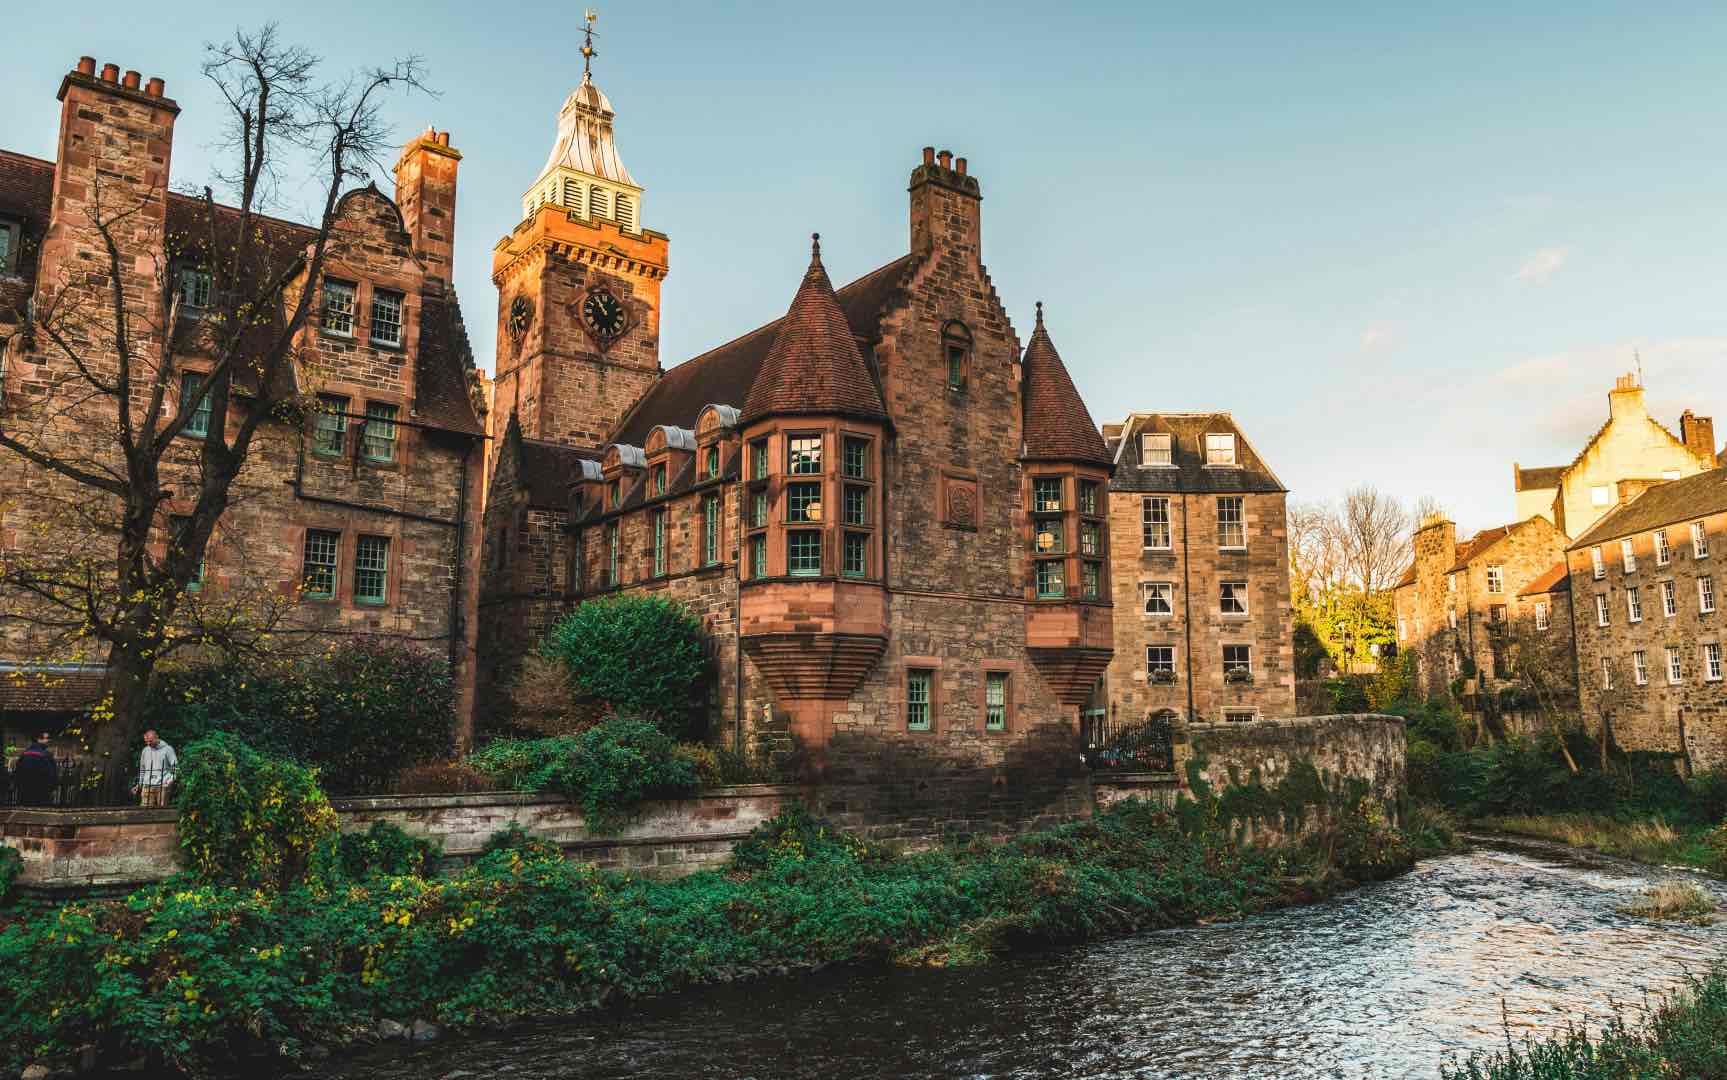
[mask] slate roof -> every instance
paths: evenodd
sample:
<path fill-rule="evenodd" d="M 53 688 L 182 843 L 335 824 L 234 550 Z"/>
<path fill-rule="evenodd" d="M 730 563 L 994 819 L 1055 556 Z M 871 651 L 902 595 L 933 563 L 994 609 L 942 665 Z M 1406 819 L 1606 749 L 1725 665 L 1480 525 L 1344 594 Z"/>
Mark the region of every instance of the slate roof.
<path fill-rule="evenodd" d="M 36 664 L 0 662 L 0 709 L 34 712 L 63 712 L 85 708 L 98 701 L 104 689 L 105 667 L 99 664 Z"/>
<path fill-rule="evenodd" d="M 641 446 L 656 425 L 691 427 L 701 409 L 708 404 L 743 405 L 781 326 L 783 317 L 668 370 L 623 419 L 612 441 Z M 915 254 L 904 255 L 837 290 L 834 297 L 855 338 L 869 343 L 879 339 L 881 317 L 895 300 L 921 259 Z"/>
<path fill-rule="evenodd" d="M 1516 491 L 1555 489 L 1559 486 L 1568 467 L 1563 466 L 1541 467 L 1527 469 L 1514 465 L 1514 487 Z"/>
<path fill-rule="evenodd" d="M 1570 579 L 1567 563 L 1561 561 L 1538 577 L 1518 593 L 1519 597 L 1570 592 Z"/>
<path fill-rule="evenodd" d="M 569 504 L 569 486 L 581 476 L 581 460 L 598 461 L 599 453 L 521 437 L 517 443 L 518 459 L 518 481 L 528 497 L 529 505 L 538 508 L 564 510 Z"/>
<path fill-rule="evenodd" d="M 1630 502 L 1609 512 L 1567 550 L 1577 550 L 1629 536 L 1727 511 L 1727 469 L 1716 468 L 1681 479 L 1660 483 L 1649 488 Z"/>
<path fill-rule="evenodd" d="M 1036 323 L 1023 357 L 1024 457 L 1031 460 L 1060 460 L 1112 466 L 1113 459 L 1045 328 L 1041 302 L 1037 306 Z"/>
<path fill-rule="evenodd" d="M 468 373 L 473 367 L 472 353 L 453 291 L 446 298 L 425 294 L 416 373 L 415 420 L 437 428 L 472 435 L 484 433 L 468 391 Z M 17 276 L 0 277 L 0 315 L 23 308 L 35 288 L 40 244 L 49 222 L 55 162 L 0 150 L 0 214 L 23 221 L 24 242 Z M 281 267 L 315 239 L 317 231 L 306 225 L 257 214 L 253 217 L 267 251 L 266 262 Z M 196 252 L 205 239 L 206 224 L 201 199 L 170 191 L 165 210 L 165 229 L 186 251 Z M 216 212 L 231 221 L 238 214 L 234 208 L 218 205 Z M 261 327 L 260 336 L 268 336 L 270 327 Z"/>
<path fill-rule="evenodd" d="M 1394 590 L 1415 585 L 1417 581 L 1417 566 L 1412 562 L 1405 570 L 1403 574 L 1393 586 Z"/>
<path fill-rule="evenodd" d="M 1135 413 L 1119 424 L 1109 425 L 1110 437 L 1105 440 L 1116 466 L 1110 485 L 1112 491 L 1234 494 L 1239 493 L 1282 493 L 1288 491 L 1227 412 L 1208 413 Z M 1232 467 L 1206 467 L 1203 436 L 1209 433 L 1234 433 L 1238 466 Z M 1140 466 L 1141 440 L 1142 433 L 1166 433 L 1172 435 L 1172 466 Z"/>
<path fill-rule="evenodd" d="M 1501 540 L 1505 538 L 1515 525 L 1508 525 L 1480 531 L 1469 540 L 1459 543 L 1454 565 L 1446 572 L 1453 573 L 1465 569 L 1467 565 Z"/>

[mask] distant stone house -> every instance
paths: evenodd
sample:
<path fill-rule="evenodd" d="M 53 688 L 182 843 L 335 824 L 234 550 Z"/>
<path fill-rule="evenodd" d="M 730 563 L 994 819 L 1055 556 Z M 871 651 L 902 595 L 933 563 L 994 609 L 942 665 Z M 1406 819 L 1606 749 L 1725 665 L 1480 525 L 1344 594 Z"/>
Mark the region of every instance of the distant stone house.
<path fill-rule="evenodd" d="M 475 401 L 473 361 L 450 277 L 458 154 L 444 133 L 428 132 L 406 144 L 397 163 L 395 199 L 369 186 L 340 199 L 322 281 L 305 281 L 301 258 L 315 231 L 290 222 L 262 218 L 259 234 L 300 277 L 291 288 L 320 290 L 291 372 L 297 411 L 266 422 L 239 477 L 195 587 L 207 603 L 250 589 L 305 593 L 276 636 L 283 648 L 317 648 L 353 634 L 382 635 L 447 656 L 454 666 L 464 717 L 472 706 L 475 578 L 485 457 L 484 418 Z M 58 299 L 106 311 L 108 283 L 85 269 L 100 262 L 102 246 L 88 213 L 93 206 L 136 205 L 121 234 L 134 348 L 168 352 L 177 370 L 170 388 L 176 402 L 208 367 L 201 317 L 211 280 L 199 262 L 204 218 L 198 200 L 170 192 L 168 165 L 179 108 L 162 84 L 84 57 L 60 84 L 61 118 L 53 161 L 0 150 L 0 425 L 39 430 L 44 446 L 70 455 L 111 453 L 115 411 L 107 398 L 83 399 L 65 357 L 44 337 L 20 332 L 24 309 Z M 102 656 L 58 657 L 28 595 L 0 595 L 0 726 L 14 739 L 87 707 L 101 690 Z M 74 540 L 44 531 L 47 506 L 89 497 L 17 454 L 0 449 L 0 492 L 29 494 L 0 502 L 0 557 L 28 558 Z M 191 482 L 194 440 L 209 421 L 195 416 L 184 434 L 186 452 L 165 460 L 169 484 Z M 160 513 L 161 551 L 185 503 L 174 497 Z M 119 366 L 96 336 L 92 362 Z M 240 372 L 235 389 L 242 400 L 256 389 Z M 169 327 L 169 304 L 178 297 L 180 320 Z M 233 220 L 233 211 L 218 207 L 218 223 Z"/>
<path fill-rule="evenodd" d="M 1698 770 L 1727 765 L 1727 623 L 1726 574 L 1720 569 L 1727 556 L 1727 470 L 1719 468 L 1642 490 L 1607 514 L 1566 550 L 1584 718 L 1610 715 L 1613 739 L 1621 749 L 1678 753 Z"/>
<path fill-rule="evenodd" d="M 1285 488 L 1228 412 L 1192 414 L 1134 413 L 1103 428 L 1114 468 L 1109 491 L 1109 543 L 1115 624 L 1114 658 L 1087 711 L 1095 718 L 1107 715 L 1115 727 L 1153 717 L 1194 721 L 1243 721 L 1294 716 L 1296 705 Z"/>

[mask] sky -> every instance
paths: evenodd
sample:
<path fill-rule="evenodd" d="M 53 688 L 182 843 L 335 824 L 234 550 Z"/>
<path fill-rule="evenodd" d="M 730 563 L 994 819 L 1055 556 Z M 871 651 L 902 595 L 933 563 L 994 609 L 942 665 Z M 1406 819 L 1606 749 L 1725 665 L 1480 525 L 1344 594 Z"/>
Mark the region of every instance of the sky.
<path fill-rule="evenodd" d="M 1640 356 L 1652 412 L 1672 428 L 1685 407 L 1727 422 L 1727 140 L 1719 138 L 1727 7 L 1719 4 L 1350 4 L 648 3 L 632 0 L 601 7 L 594 77 L 616 107 L 619 153 L 645 192 L 642 223 L 671 237 L 662 319 L 661 359 L 668 367 L 783 314 L 819 230 L 829 274 L 841 284 L 908 250 L 906 179 L 926 144 L 965 155 L 982 186 L 984 262 L 1024 341 L 1036 302 L 1096 421 L 1134 410 L 1230 411 L 1297 500 L 1324 501 L 1367 483 L 1409 500 L 1436 497 L 1466 532 L 1512 519 L 1511 467 L 1567 464 L 1606 417 L 1608 388 Z M 433 90 L 388 101 L 404 141 L 432 123 L 461 151 L 455 276 L 478 360 L 489 369 L 496 316 L 489 250 L 520 218 L 520 198 L 549 153 L 560 103 L 580 79 L 581 7 L 429 2 L 407 6 L 231 1 L 213 23 L 208 7 L 171 0 L 143 21 L 134 2 L 32 7 L 12 56 L 0 148 L 52 157 L 59 79 L 84 54 L 165 78 L 180 106 L 172 170 L 175 186 L 201 186 L 213 169 L 218 99 L 198 71 L 204 41 L 275 19 L 285 39 L 313 48 L 330 77 L 413 53 L 423 58 Z M 289 185 L 281 213 L 302 217 L 313 189 Z"/>

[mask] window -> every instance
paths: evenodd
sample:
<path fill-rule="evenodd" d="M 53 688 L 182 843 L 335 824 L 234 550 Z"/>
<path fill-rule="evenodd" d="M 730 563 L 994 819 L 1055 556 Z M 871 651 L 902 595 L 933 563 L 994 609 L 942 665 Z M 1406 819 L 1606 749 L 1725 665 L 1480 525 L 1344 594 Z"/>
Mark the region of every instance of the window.
<path fill-rule="evenodd" d="M 1082 598 L 1087 599 L 1098 599 L 1101 595 L 1101 563 L 1088 561 L 1082 564 Z"/>
<path fill-rule="evenodd" d="M 1143 608 L 1144 614 L 1155 616 L 1173 616 L 1173 582 L 1144 582 L 1142 586 Z"/>
<path fill-rule="evenodd" d="M 371 303 L 371 326 L 370 339 L 373 343 L 393 347 L 400 346 L 403 339 L 403 313 L 404 299 L 401 293 L 373 288 Z"/>
<path fill-rule="evenodd" d="M 1223 655 L 1223 665 L 1226 676 L 1233 674 L 1238 675 L 1251 673 L 1251 646 L 1245 645 L 1224 645 L 1222 649 Z"/>
<path fill-rule="evenodd" d="M 359 536 L 356 543 L 354 595 L 355 602 L 366 604 L 381 604 L 386 603 L 390 541 L 387 537 L 369 536 Z"/>
<path fill-rule="evenodd" d="M 768 439 L 758 439 L 751 443 L 750 453 L 751 463 L 751 480 L 764 480 L 769 474 L 769 460 Z"/>
<path fill-rule="evenodd" d="M 1101 554 L 1102 543 L 1101 538 L 1101 524 L 1089 521 L 1080 523 L 1080 552 L 1084 555 L 1097 555 Z"/>
<path fill-rule="evenodd" d="M 1636 558 L 1633 539 L 1628 538 L 1621 540 L 1622 571 L 1628 574 L 1636 571 Z"/>
<path fill-rule="evenodd" d="M 1701 576 L 1698 580 L 1699 609 L 1701 613 L 1713 613 L 1716 608 L 1712 576 Z"/>
<path fill-rule="evenodd" d="M 1152 466 L 1169 466 L 1173 464 L 1172 455 L 1172 435 L 1157 433 L 1149 433 L 1141 435 L 1141 465 Z"/>
<path fill-rule="evenodd" d="M 380 402 L 368 402 L 366 409 L 366 424 L 364 430 L 364 451 L 367 458 L 374 461 L 385 462 L 395 461 L 396 454 L 398 405 Z"/>
<path fill-rule="evenodd" d="M 1228 433 L 1206 434 L 1206 465 L 1211 466 L 1232 466 L 1236 464 L 1236 454 L 1235 435 Z"/>
<path fill-rule="evenodd" d="M 617 480 L 613 480 L 608 483 L 607 502 L 608 507 L 615 510 L 620 504 L 620 482 Z"/>
<path fill-rule="evenodd" d="M 720 560 L 720 497 L 716 494 L 710 493 L 703 498 L 703 565 L 710 566 L 717 564 Z"/>
<path fill-rule="evenodd" d="M 660 511 L 652 514 L 652 572 L 654 576 L 663 576 L 667 571 L 666 534 L 666 512 Z"/>
<path fill-rule="evenodd" d="M 1664 616 L 1670 618 L 1675 617 L 1677 613 L 1676 584 L 1672 581 L 1662 581 L 1661 590 Z"/>
<path fill-rule="evenodd" d="M 20 246 L 20 227 L 18 222 L 0 219 L 0 274 L 9 274 L 16 271 Z"/>
<path fill-rule="evenodd" d="M 1243 498 L 1239 496 L 1218 497 L 1217 506 L 1219 547 L 1227 549 L 1240 549 L 1246 547 L 1243 514 Z"/>
<path fill-rule="evenodd" d="M 1591 548 L 1590 552 L 1593 578 L 1597 580 L 1605 578 L 1605 568 L 1602 548 L 1598 545 Z"/>
<path fill-rule="evenodd" d="M 1502 594 L 1504 590 L 1504 581 L 1503 568 L 1499 566 L 1488 566 L 1486 574 L 1487 593 L 1492 594 Z"/>
<path fill-rule="evenodd" d="M 1221 582 L 1220 587 L 1220 613 L 1226 615 L 1248 615 L 1248 588 L 1246 582 Z"/>
<path fill-rule="evenodd" d="M 869 488 L 852 485 L 847 485 L 844 490 L 843 520 L 846 525 L 868 525 Z"/>
<path fill-rule="evenodd" d="M 719 446 L 710 446 L 706 452 L 706 466 L 705 475 L 710 479 L 716 478 L 720 475 L 721 461 L 721 454 Z"/>
<path fill-rule="evenodd" d="M 1633 651 L 1633 671 L 1635 684 L 1640 686 L 1648 684 L 1648 677 L 1645 652 L 1641 650 Z"/>
<path fill-rule="evenodd" d="M 1455 594 L 1457 590 L 1457 575 L 1452 573 L 1447 575 L 1447 592 Z"/>
<path fill-rule="evenodd" d="M 869 452 L 870 444 L 867 440 L 855 438 L 846 438 L 843 445 L 842 460 L 842 472 L 847 479 L 867 479 L 869 475 Z"/>
<path fill-rule="evenodd" d="M 210 304 L 213 281 L 210 271 L 192 267 L 181 267 L 177 274 L 175 294 L 180 304 L 180 315 L 187 317 L 196 317 Z"/>
<path fill-rule="evenodd" d="M 762 528 L 766 526 L 767 520 L 768 494 L 764 491 L 756 491 L 751 493 L 749 520 L 749 528 Z"/>
<path fill-rule="evenodd" d="M 1142 504 L 1143 546 L 1148 549 L 1159 550 L 1169 550 L 1172 546 L 1172 539 L 1170 519 L 1170 499 L 1166 497 L 1144 497 Z"/>
<path fill-rule="evenodd" d="M 616 587 L 621 584 L 619 571 L 620 559 L 619 525 L 614 521 L 608 528 L 608 563 L 607 582 L 608 586 Z"/>
<path fill-rule="evenodd" d="M 1170 676 L 1175 675 L 1175 647 L 1166 645 L 1149 645 L 1146 649 L 1148 675 L 1155 681 L 1160 681 L 1155 677 L 1161 673 Z"/>
<path fill-rule="evenodd" d="M 1056 554 L 1064 551 L 1064 521 L 1060 518 L 1038 519 L 1034 525 L 1034 549 L 1039 554 Z"/>
<path fill-rule="evenodd" d="M 1611 662 L 1609 657 L 1603 656 L 1601 659 L 1601 666 L 1602 688 L 1606 690 L 1613 690 L 1613 674 Z"/>
<path fill-rule="evenodd" d="M 821 535 L 820 531 L 795 530 L 787 533 L 787 573 L 792 576 L 818 576 L 821 572 Z"/>
<path fill-rule="evenodd" d="M 756 536 L 751 538 L 749 545 L 750 551 L 750 575 L 752 580 L 767 577 L 767 553 L 766 538 L 762 536 Z"/>
<path fill-rule="evenodd" d="M 303 558 L 302 586 L 304 597 L 315 599 L 329 599 L 334 596 L 336 587 L 340 533 L 328 530 L 310 529 L 306 534 Z"/>
<path fill-rule="evenodd" d="M 193 519 L 189 516 L 174 515 L 169 518 L 169 539 L 175 550 L 175 554 L 184 549 Z M 197 591 L 205 580 L 205 561 L 200 559 L 185 587 L 186 591 Z"/>
<path fill-rule="evenodd" d="M 1001 731 L 1006 730 L 1008 676 L 1007 672 L 985 672 L 985 729 L 991 731 Z"/>
<path fill-rule="evenodd" d="M 1638 587 L 1629 587 L 1626 591 L 1628 614 L 1628 620 L 1632 623 L 1642 622 L 1642 610 L 1640 596 L 1640 591 Z"/>
<path fill-rule="evenodd" d="M 842 575 L 850 577 L 865 577 L 868 573 L 869 534 L 850 532 L 844 533 L 842 560 Z"/>
<path fill-rule="evenodd" d="M 1612 500 L 1609 485 L 1594 485 L 1591 489 L 1591 505 L 1597 507 L 1609 506 Z"/>
<path fill-rule="evenodd" d="M 349 397 L 337 395 L 319 395 L 319 409 L 314 418 L 312 447 L 313 453 L 340 456 L 344 449 L 350 403 Z"/>
<path fill-rule="evenodd" d="M 1609 626 L 1609 621 L 1608 600 L 1605 594 L 1598 594 L 1595 598 L 1595 602 L 1598 626 Z"/>
<path fill-rule="evenodd" d="M 822 471 L 822 438 L 818 436 L 793 437 L 788 444 L 788 473 L 795 475 L 819 475 Z"/>
<path fill-rule="evenodd" d="M 207 394 L 191 412 L 182 430 L 183 434 L 201 437 L 208 435 L 212 411 L 212 400 Z M 183 411 L 198 395 L 203 383 L 202 374 L 186 372 L 181 375 L 181 406 Z"/>
<path fill-rule="evenodd" d="M 1680 650 L 1673 646 L 1667 646 L 1665 650 L 1667 678 L 1670 685 L 1679 685 L 1682 681 L 1682 667 Z"/>
<path fill-rule="evenodd" d="M 1078 482 L 1079 510 L 1082 515 L 1089 516 L 1099 516 L 1099 484 L 1094 481 L 1082 480 Z"/>
<path fill-rule="evenodd" d="M 1707 681 L 1721 681 L 1723 677 L 1721 647 L 1719 643 L 1707 643 L 1702 646 L 1702 654 L 1704 670 L 1704 676 Z"/>
<path fill-rule="evenodd" d="M 1550 625 L 1550 609 L 1547 601 L 1538 601 L 1535 606 L 1534 614 L 1536 630 L 1548 630 Z"/>
<path fill-rule="evenodd" d="M 972 338 L 968 329 L 960 322 L 949 322 L 943 329 L 943 341 L 947 386 L 950 391 L 959 392 L 965 391 L 972 348 Z"/>
<path fill-rule="evenodd" d="M 663 463 L 654 467 L 651 474 L 652 492 L 656 496 L 666 494 L 666 467 Z"/>
<path fill-rule="evenodd" d="M 1706 531 L 1704 522 L 1693 522 L 1690 527 L 1694 559 L 1702 559 L 1707 557 L 1709 553 Z"/>
<path fill-rule="evenodd" d="M 1407 639 L 1407 626 L 1405 618 L 1400 616 L 1397 621 L 1397 638 L 1400 642 Z"/>
<path fill-rule="evenodd" d="M 1456 609 L 1447 609 L 1447 616 L 1449 629 L 1453 631 L 1457 629 L 1458 622 Z"/>
<path fill-rule="evenodd" d="M 1063 564 L 1060 560 L 1041 560 L 1036 563 L 1035 574 L 1036 595 L 1040 598 L 1059 598 L 1065 596 Z"/>
<path fill-rule="evenodd" d="M 1257 719 L 1257 713 L 1253 710 L 1227 709 L 1222 712 L 1225 722 L 1238 723 L 1252 722 Z"/>
<path fill-rule="evenodd" d="M 930 731 L 932 724 L 932 705 L 931 694 L 933 673 L 926 669 L 910 669 L 907 673 L 907 729 L 913 731 Z"/>
<path fill-rule="evenodd" d="M 1058 512 L 1062 510 L 1062 477 L 1037 477 L 1033 479 L 1034 512 Z"/>
<path fill-rule="evenodd" d="M 821 484 L 817 482 L 798 482 L 786 484 L 787 521 L 795 523 L 810 523 L 822 521 L 821 492 Z"/>
<path fill-rule="evenodd" d="M 1507 606 L 1502 604 L 1490 606 L 1489 613 L 1490 624 L 1501 625 L 1507 621 Z"/>
<path fill-rule="evenodd" d="M 326 278 L 323 289 L 322 326 L 325 332 L 344 337 L 352 337 L 355 309 L 355 285 Z"/>
<path fill-rule="evenodd" d="M 1671 551 L 1666 529 L 1656 530 L 1654 535 L 1657 565 L 1662 566 L 1668 565 L 1671 560 Z"/>

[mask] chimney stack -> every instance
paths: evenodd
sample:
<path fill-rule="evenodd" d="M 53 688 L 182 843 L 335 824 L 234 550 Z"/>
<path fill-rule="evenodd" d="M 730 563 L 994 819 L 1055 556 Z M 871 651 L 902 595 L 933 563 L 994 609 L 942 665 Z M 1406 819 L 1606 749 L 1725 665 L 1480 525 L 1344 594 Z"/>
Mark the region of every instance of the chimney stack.
<path fill-rule="evenodd" d="M 108 63 L 103 65 L 100 78 L 103 82 L 110 83 L 116 83 L 118 79 L 119 69 L 117 64 L 112 63 Z"/>
<path fill-rule="evenodd" d="M 152 77 L 146 85 L 145 92 L 152 97 L 162 97 L 165 92 L 165 83 L 163 79 L 159 77 Z"/>
<path fill-rule="evenodd" d="M 910 186 L 911 250 L 922 255 L 937 249 L 960 253 L 974 264 L 981 263 L 980 187 L 977 179 L 969 175 L 966 158 L 956 160 L 951 151 L 925 146 L 922 152 L 922 162 L 912 173 Z"/>
<path fill-rule="evenodd" d="M 89 76 L 94 76 L 96 62 L 94 58 L 89 56 L 84 56 L 79 59 L 76 70 L 80 73 Z"/>
<path fill-rule="evenodd" d="M 428 128 L 424 133 L 407 144 L 395 167 L 396 197 L 413 249 L 426 263 L 429 282 L 445 287 L 452 284 L 453 245 L 455 230 L 457 171 L 462 154 L 449 145 L 449 132 Z"/>
<path fill-rule="evenodd" d="M 1681 439 L 1692 453 L 1702 461 L 1705 468 L 1714 467 L 1717 460 L 1712 418 L 1695 416 L 1688 408 L 1680 418 Z"/>
<path fill-rule="evenodd" d="M 941 167 L 945 170 L 951 169 L 953 154 L 949 151 L 944 149 L 939 152 L 938 159 Z"/>

